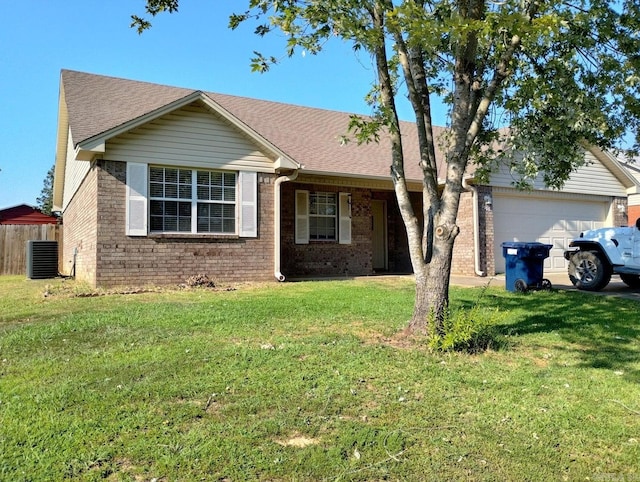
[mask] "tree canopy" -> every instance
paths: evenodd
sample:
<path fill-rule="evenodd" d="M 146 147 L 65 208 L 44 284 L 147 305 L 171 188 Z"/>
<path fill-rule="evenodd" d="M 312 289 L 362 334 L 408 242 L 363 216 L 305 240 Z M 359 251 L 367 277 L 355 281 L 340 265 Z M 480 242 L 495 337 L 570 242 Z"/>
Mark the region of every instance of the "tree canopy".
<path fill-rule="evenodd" d="M 52 212 L 53 206 L 53 190 L 54 170 L 55 166 L 52 166 L 48 171 L 43 182 L 43 187 L 39 197 L 36 199 L 38 209 L 44 214 L 51 215 L 56 215 Z"/>
<path fill-rule="evenodd" d="M 586 142 L 610 150 L 626 148 L 631 156 L 640 148 L 640 2 L 636 0 L 301 0 L 248 0 L 247 9 L 230 16 L 230 28 L 253 22 L 258 37 L 277 31 L 286 34 L 288 56 L 300 49 L 312 54 L 320 54 L 326 42 L 336 38 L 350 43 L 354 50 L 370 54 L 376 75 L 368 100 L 374 109 L 371 117 L 352 116 L 351 133 L 360 142 L 372 141 L 383 132 L 393 140 L 390 164 L 396 195 L 407 230 L 413 268 L 416 275 L 416 305 L 409 331 L 424 331 L 431 316 L 438 330 L 448 305 L 448 288 L 454 239 L 459 231 L 456 220 L 461 192 L 465 189 L 465 175 L 470 163 L 475 163 L 477 177 L 486 178 L 497 162 L 508 163 L 521 188 L 541 175 L 549 187 L 560 188 L 573 170 L 584 162 L 583 148 Z M 401 95 L 407 97 L 415 114 L 423 174 L 423 212 L 420 218 L 412 209 L 404 176 L 403 139 L 396 106 Z M 148 17 L 178 10 L 178 0 L 147 0 L 147 19 L 133 16 L 133 25 L 141 31 L 151 26 Z M 450 107 L 446 136 L 434 138 L 431 106 L 436 95 Z M 252 60 L 252 69 L 265 72 L 279 57 L 258 53 Z M 445 154 L 446 169 L 439 173 L 435 157 L 436 146 Z"/>

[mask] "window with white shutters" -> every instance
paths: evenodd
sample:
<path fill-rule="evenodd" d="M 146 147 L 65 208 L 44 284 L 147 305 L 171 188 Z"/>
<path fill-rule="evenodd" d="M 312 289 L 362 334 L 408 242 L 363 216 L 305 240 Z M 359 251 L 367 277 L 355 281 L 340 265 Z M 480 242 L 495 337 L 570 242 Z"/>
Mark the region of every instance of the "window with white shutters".
<path fill-rule="evenodd" d="M 239 235 L 241 237 L 258 237 L 258 206 L 257 173 L 249 171 L 239 172 L 189 169 L 170 167 L 150 166 L 146 164 L 129 162 L 127 166 L 127 193 L 126 231 L 128 236 L 143 236 L 162 233 Z"/>
<path fill-rule="evenodd" d="M 319 241 L 338 242 L 342 244 L 351 244 L 351 196 L 347 193 L 313 192 L 298 190 L 296 194 L 296 229 L 295 238 L 297 244 L 306 244 L 310 241 Z"/>

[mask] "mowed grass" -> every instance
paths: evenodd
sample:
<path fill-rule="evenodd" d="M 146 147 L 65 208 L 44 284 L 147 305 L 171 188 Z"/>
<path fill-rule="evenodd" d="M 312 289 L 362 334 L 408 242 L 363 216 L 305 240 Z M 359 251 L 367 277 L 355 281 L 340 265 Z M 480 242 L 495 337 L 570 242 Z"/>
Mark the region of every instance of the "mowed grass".
<path fill-rule="evenodd" d="M 372 279 L 237 286 L 234 291 L 195 289 L 83 297 L 89 290 L 70 281 L 33 281 L 18 277 L 0 277 L 0 481 L 89 480 L 127 481 L 363 480 L 532 480 L 640 480 L 640 316 L 637 302 L 573 292 L 507 293 L 502 286 L 451 289 L 453 309 L 474 309 L 495 319 L 500 348 L 479 354 L 429 352 L 426 342 L 402 343 L 396 336 L 410 318 L 414 289 L 411 278 Z"/>

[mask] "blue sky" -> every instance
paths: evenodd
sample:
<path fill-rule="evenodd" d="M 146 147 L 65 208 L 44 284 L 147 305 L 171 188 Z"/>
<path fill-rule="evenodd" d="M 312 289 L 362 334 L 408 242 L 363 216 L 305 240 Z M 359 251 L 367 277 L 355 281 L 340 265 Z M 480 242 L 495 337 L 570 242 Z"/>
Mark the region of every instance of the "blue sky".
<path fill-rule="evenodd" d="M 144 0 L 0 0 L 0 93 L 0 208 L 25 203 L 35 205 L 48 169 L 54 164 L 60 69 L 67 69 L 228 94 L 252 97 L 321 108 L 367 114 L 370 110 L 363 100 L 370 87 L 373 74 L 370 58 L 365 54 L 354 54 L 348 45 L 336 41 L 328 46 L 327 51 L 317 56 L 299 54 L 290 59 L 284 58 L 281 64 L 265 74 L 252 73 L 249 65 L 253 50 L 284 57 L 283 37 L 257 38 L 247 24 L 236 31 L 228 30 L 228 14 L 244 10 L 248 0 L 183 0 L 178 14 L 158 16 L 153 21 L 153 28 L 140 36 L 130 25 L 130 14 L 144 14 Z M 400 115 L 410 120 L 408 110 Z"/>

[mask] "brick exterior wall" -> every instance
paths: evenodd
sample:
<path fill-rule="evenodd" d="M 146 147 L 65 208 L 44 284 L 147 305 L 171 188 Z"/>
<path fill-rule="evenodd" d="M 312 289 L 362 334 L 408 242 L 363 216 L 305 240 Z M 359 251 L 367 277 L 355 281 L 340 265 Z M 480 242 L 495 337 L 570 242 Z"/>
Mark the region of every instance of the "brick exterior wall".
<path fill-rule="evenodd" d="M 76 273 L 78 278 L 87 280 L 95 286 L 107 287 L 179 284 L 191 276 L 204 273 L 211 279 L 218 282 L 261 281 L 273 279 L 273 203 L 274 175 L 258 174 L 259 223 L 258 238 L 236 238 L 205 236 L 162 236 L 132 237 L 125 235 L 126 219 L 126 162 L 99 160 L 67 210 L 72 217 L 65 212 L 65 227 L 79 231 L 70 233 L 65 240 L 65 253 L 79 247 L 79 255 Z M 94 260 L 93 267 L 85 260 L 84 253 L 93 251 Z M 89 219 L 93 215 L 93 222 L 83 221 L 82 214 Z"/>
<path fill-rule="evenodd" d="M 332 186 L 327 184 L 286 183 L 282 187 L 282 223 L 281 227 L 282 245 L 282 270 L 287 277 L 341 276 L 374 275 L 372 267 L 373 252 L 371 200 L 385 200 L 387 207 L 387 229 L 388 273 L 412 273 L 405 227 L 393 191 L 379 191 L 362 188 Z M 311 242 L 307 244 L 295 244 L 295 190 L 306 190 L 310 192 L 349 192 L 352 197 L 352 244 L 342 245 L 336 242 Z M 472 199 L 472 193 L 462 193 L 458 221 L 460 232 L 454 247 L 452 273 L 475 276 Z M 481 254 L 480 261 L 481 269 L 487 274 L 494 274 L 495 266 L 493 258 L 493 214 L 490 207 L 485 209 L 483 196 L 491 193 L 491 188 L 479 187 L 480 249 Z M 422 216 L 421 193 L 410 193 L 415 212 L 421 220 Z"/>
<path fill-rule="evenodd" d="M 472 194 L 464 191 L 461 195 L 457 219 L 457 225 L 461 229 L 455 241 L 452 262 L 452 274 L 470 275 L 474 275 L 474 249 L 473 222 L 472 213 L 473 215 Z"/>
<path fill-rule="evenodd" d="M 461 230 L 455 241 L 452 264 L 452 274 L 475 276 L 475 254 L 473 216 L 473 193 L 464 191 L 461 195 L 457 219 L 457 224 Z M 491 199 L 491 188 L 487 186 L 477 186 L 477 193 L 479 234 L 479 270 L 487 276 L 491 276 L 495 274 L 493 215 L 491 204 L 485 203 L 485 196 Z"/>
<path fill-rule="evenodd" d="M 486 276 L 493 276 L 496 274 L 495 267 L 495 255 L 494 248 L 495 244 L 493 203 L 492 199 L 493 195 L 491 186 L 477 186 L 479 209 L 479 235 L 480 269 L 484 272 Z M 485 199 L 490 201 L 486 203 Z"/>
<path fill-rule="evenodd" d="M 281 185 L 281 247 L 281 260 L 282 272 L 288 277 L 327 276 L 352 276 L 373 274 L 372 263 L 371 219 L 371 191 L 366 189 L 341 187 L 326 185 L 291 183 Z M 312 192 L 349 192 L 351 196 L 351 214 L 352 218 L 351 233 L 351 244 L 340 244 L 336 241 L 311 241 L 307 244 L 295 244 L 295 191 L 303 189 Z"/>
<path fill-rule="evenodd" d="M 287 277 L 328 277 L 370 275 L 374 274 L 373 265 L 372 220 L 371 200 L 381 200 L 386 202 L 387 212 L 387 257 L 389 273 L 405 274 L 413 272 L 410 260 L 406 230 L 400 214 L 394 192 L 355 187 L 335 186 L 328 184 L 297 183 L 293 182 L 282 185 L 282 223 L 281 227 L 282 245 L 282 270 Z M 317 242 L 311 241 L 307 244 L 295 244 L 295 190 L 306 190 L 310 192 L 349 192 L 352 197 L 352 244 L 340 244 L 336 242 Z M 411 193 L 412 204 L 417 217 L 422 218 L 421 193 Z"/>
<path fill-rule="evenodd" d="M 74 274 L 74 252 L 75 254 L 75 271 L 76 279 L 87 282 L 95 287 L 96 281 L 96 268 L 97 227 L 98 217 L 97 213 L 98 169 L 94 163 L 63 214 L 64 221 L 63 226 L 62 273 L 68 275 Z"/>
<path fill-rule="evenodd" d="M 626 223 L 624 223 L 630 226 L 635 226 L 636 221 L 640 216 L 640 206 L 634 206 L 636 205 L 632 206 L 628 206 L 628 210 Z"/>
<path fill-rule="evenodd" d="M 640 206 L 628 206 L 627 198 L 613 198 L 612 207 L 614 219 L 614 226 L 635 226 L 636 219 L 640 216 Z M 623 206 L 622 210 L 618 209 L 619 206 Z"/>
<path fill-rule="evenodd" d="M 96 286 L 106 287 L 181 284 L 192 275 L 203 274 L 218 282 L 257 281 L 273 280 L 274 255 L 273 250 L 273 199 L 275 175 L 258 174 L 259 228 L 258 238 L 232 238 L 219 236 L 167 235 L 132 237 L 126 235 L 126 162 L 100 160 L 95 163 L 65 212 L 63 261 L 66 275 L 71 273 L 74 249 L 77 249 L 75 277 Z M 287 278 L 372 275 L 373 253 L 371 200 L 385 200 L 387 208 L 387 235 L 388 273 L 412 273 L 405 227 L 393 192 L 365 188 L 289 182 L 281 185 L 281 270 Z M 313 192 L 350 192 L 352 202 L 352 232 L 351 245 L 335 242 L 312 242 L 304 245 L 295 244 L 295 189 L 303 189 Z M 452 273 L 474 275 L 472 203 L 472 193 L 462 193 L 458 220 L 460 232 L 455 244 Z M 479 188 L 481 239 L 481 267 L 488 274 L 493 274 L 494 265 L 492 243 L 492 211 L 484 207 L 483 196 L 491 188 Z M 422 214 L 420 193 L 410 193 L 417 216 Z"/>

